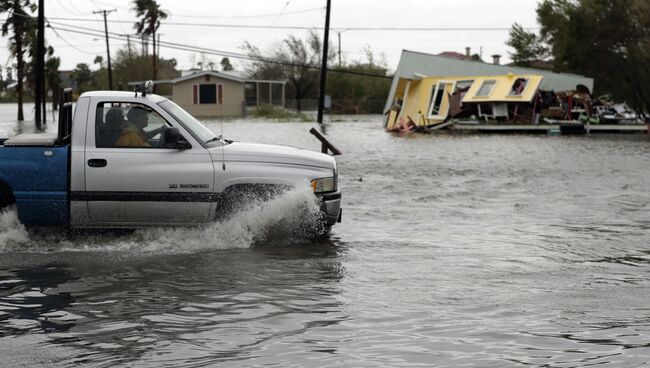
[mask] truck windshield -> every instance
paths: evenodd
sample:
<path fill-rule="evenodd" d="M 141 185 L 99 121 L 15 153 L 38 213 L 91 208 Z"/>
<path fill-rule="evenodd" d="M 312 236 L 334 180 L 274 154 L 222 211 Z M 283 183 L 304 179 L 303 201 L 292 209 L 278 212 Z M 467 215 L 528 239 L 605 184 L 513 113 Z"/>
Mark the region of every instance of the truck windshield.
<path fill-rule="evenodd" d="M 159 103 L 159 104 L 165 111 L 171 115 L 188 130 L 190 131 L 193 136 L 203 144 L 207 145 L 208 143 L 220 141 L 220 138 L 195 118 L 171 100 L 166 100 Z"/>

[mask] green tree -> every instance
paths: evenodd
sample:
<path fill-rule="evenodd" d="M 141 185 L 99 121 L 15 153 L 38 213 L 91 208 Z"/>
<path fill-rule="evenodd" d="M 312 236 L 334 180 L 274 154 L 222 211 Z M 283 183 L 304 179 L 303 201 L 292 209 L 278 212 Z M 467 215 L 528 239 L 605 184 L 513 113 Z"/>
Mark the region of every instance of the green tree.
<path fill-rule="evenodd" d="M 100 68 L 102 68 L 104 63 L 103 62 L 103 57 L 101 55 L 97 55 L 94 59 L 93 64 L 98 64 Z"/>
<path fill-rule="evenodd" d="M 514 49 L 514 52 L 508 52 L 515 65 L 519 66 L 530 67 L 532 62 L 530 61 L 547 59 L 548 51 L 540 37 L 534 33 L 526 31 L 519 23 L 514 23 L 509 33 L 509 38 L 506 43 L 506 44 Z"/>
<path fill-rule="evenodd" d="M 77 67 L 71 72 L 71 79 L 75 82 L 77 89 L 78 93 L 80 94 L 86 91 L 86 86 L 93 80 L 93 75 L 87 63 L 80 63 L 75 66 Z"/>
<path fill-rule="evenodd" d="M 165 19 L 169 16 L 165 11 L 161 10 L 159 4 L 154 0 L 133 0 L 134 5 L 133 9 L 136 13 L 136 16 L 141 19 L 133 25 L 138 35 L 151 35 L 153 43 L 153 80 L 157 80 L 157 68 L 156 39 L 156 33 L 160 25 L 160 21 Z"/>
<path fill-rule="evenodd" d="M 541 28 L 542 39 L 548 44 L 555 61 L 555 67 L 559 70 L 589 75 L 595 79 L 595 90 L 599 93 L 608 93 L 617 99 L 624 100 L 639 112 L 646 113 L 650 111 L 650 72 L 647 67 L 650 63 L 650 2 L 646 0 L 543 0 L 538 4 L 537 15 Z"/>
<path fill-rule="evenodd" d="M 107 64 L 105 65 L 103 57 L 100 55 L 98 55 L 94 58 L 93 63 L 98 65 L 98 70 L 92 72 L 92 76 L 91 87 L 94 90 L 103 90 L 107 88 L 108 84 L 108 75 Z"/>
<path fill-rule="evenodd" d="M 228 57 L 223 57 L 220 63 L 223 71 L 231 71 L 233 70 L 233 66 L 232 66 L 230 61 Z"/>
<path fill-rule="evenodd" d="M 309 97 L 314 98 L 318 96 L 319 71 L 322 49 L 322 43 L 315 31 L 310 31 L 305 41 L 292 35 L 286 38 L 266 56 L 256 47 L 246 41 L 242 47 L 249 56 L 255 59 L 248 68 L 254 78 L 263 79 L 276 79 L 288 81 L 287 93 L 294 96 L 297 106 L 297 110 L 301 112 L 302 100 Z M 335 56 L 334 49 L 330 47 L 331 52 L 328 56 L 328 60 L 333 60 Z"/>
<path fill-rule="evenodd" d="M 146 79 L 149 74 L 150 66 L 148 57 L 131 52 L 125 47 L 117 51 L 115 58 L 112 58 L 113 78 L 119 89 L 130 89 L 127 84 L 130 82 L 142 81 Z M 175 59 L 166 59 L 162 58 L 158 60 L 158 72 L 160 79 L 173 79 L 180 76 L 180 72 L 176 69 L 177 63 Z M 101 83 L 101 78 L 106 78 L 106 69 L 103 68 L 94 73 L 96 81 L 93 83 Z M 156 86 L 156 93 L 163 94 L 171 94 L 171 90 L 166 90 L 164 86 Z"/>
<path fill-rule="evenodd" d="M 354 61 L 348 65 L 346 64 L 336 68 L 349 73 L 343 73 L 329 70 L 326 88 L 326 93 L 332 97 L 332 112 L 339 113 L 357 114 L 362 113 L 381 113 L 388 95 L 392 79 L 380 77 L 387 75 L 387 64 L 384 56 L 377 61 L 369 47 L 365 47 L 366 61 Z"/>
<path fill-rule="evenodd" d="M 30 28 L 25 37 L 29 59 L 26 65 L 25 81 L 29 91 L 35 92 L 36 88 L 37 49 L 37 29 L 35 26 Z M 46 44 L 45 47 L 45 57 L 48 58 L 52 57 L 54 53 L 54 49 Z M 46 94 L 47 87 L 45 92 Z M 45 76 L 46 80 L 47 76 Z"/>
<path fill-rule="evenodd" d="M 46 90 L 52 91 L 52 106 L 54 111 L 56 111 L 58 106 L 58 102 L 61 85 L 61 79 L 59 73 L 60 61 L 60 57 L 49 57 L 45 64 L 46 82 L 47 86 Z"/>
<path fill-rule="evenodd" d="M 24 101 L 23 81 L 26 69 L 25 54 L 26 50 L 29 46 L 26 39 L 31 29 L 34 29 L 36 25 L 32 17 L 28 15 L 25 9 L 29 9 L 31 12 L 35 11 L 36 6 L 28 0 L 2 0 L 0 3 L 0 14 L 4 14 L 6 18 L 5 22 L 1 25 L 2 36 L 9 36 L 9 46 L 11 54 L 16 58 L 16 62 L 17 81 L 16 92 L 18 107 L 17 121 L 24 121 L 23 103 Z"/>

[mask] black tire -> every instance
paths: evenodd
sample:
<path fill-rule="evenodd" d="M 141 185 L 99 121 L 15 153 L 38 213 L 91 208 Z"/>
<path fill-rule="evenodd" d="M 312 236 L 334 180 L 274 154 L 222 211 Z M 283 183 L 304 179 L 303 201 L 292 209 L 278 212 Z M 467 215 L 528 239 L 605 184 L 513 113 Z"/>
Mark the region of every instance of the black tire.
<path fill-rule="evenodd" d="M 0 182 L 0 210 L 2 210 L 9 206 L 15 204 L 15 200 L 13 192 L 11 188 L 6 183 L 2 182 Z"/>
<path fill-rule="evenodd" d="M 216 220 L 221 221 L 226 220 L 239 212 L 249 209 L 258 203 L 269 201 L 290 189 L 290 187 L 282 185 L 262 184 L 241 184 L 228 187 L 221 195 L 221 197 L 217 203 L 217 208 L 215 216 Z"/>

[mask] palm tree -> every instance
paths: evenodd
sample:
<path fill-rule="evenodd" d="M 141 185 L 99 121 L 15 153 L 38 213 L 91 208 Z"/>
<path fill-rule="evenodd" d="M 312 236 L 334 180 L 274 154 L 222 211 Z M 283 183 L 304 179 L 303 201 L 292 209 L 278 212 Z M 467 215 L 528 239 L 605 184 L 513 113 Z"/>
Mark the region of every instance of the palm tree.
<path fill-rule="evenodd" d="M 60 57 L 49 57 L 45 63 L 46 79 L 48 88 L 52 93 L 52 105 L 53 111 L 57 110 L 58 103 L 61 86 L 61 79 L 59 73 L 60 61 Z"/>
<path fill-rule="evenodd" d="M 165 19 L 169 16 L 165 11 L 161 10 L 159 5 L 156 0 L 133 0 L 134 5 L 133 9 L 136 13 L 137 17 L 141 20 L 133 25 L 139 35 L 151 35 L 153 43 L 153 80 L 156 80 L 157 74 L 156 36 L 156 32 L 160 25 L 160 21 Z"/>
<path fill-rule="evenodd" d="M 24 121 L 23 104 L 24 97 L 23 82 L 26 65 L 24 58 L 24 54 L 28 48 L 29 38 L 28 36 L 31 29 L 35 28 L 35 23 L 32 17 L 26 13 L 25 9 L 28 8 L 34 12 L 37 5 L 31 4 L 30 0 L 4 0 L 0 2 L 0 14 L 6 14 L 6 21 L 1 25 L 2 36 L 9 35 L 11 29 L 11 34 L 9 38 L 9 46 L 11 54 L 16 58 L 17 83 L 16 92 L 18 107 L 18 112 L 17 121 Z"/>

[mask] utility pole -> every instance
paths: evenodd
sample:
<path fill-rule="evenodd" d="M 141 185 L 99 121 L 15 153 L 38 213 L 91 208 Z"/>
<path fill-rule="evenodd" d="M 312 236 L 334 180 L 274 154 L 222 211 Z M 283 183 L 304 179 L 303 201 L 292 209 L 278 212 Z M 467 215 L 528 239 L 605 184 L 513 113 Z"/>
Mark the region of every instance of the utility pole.
<path fill-rule="evenodd" d="M 45 98 L 45 86 L 44 63 L 45 52 L 44 41 L 44 0 L 39 0 L 38 5 L 37 36 L 36 75 L 35 76 L 36 80 L 35 93 L 35 123 L 38 130 L 42 128 L 41 122 L 45 123 L 46 117 L 45 109 L 43 109 Z"/>
<path fill-rule="evenodd" d="M 328 47 L 329 39 L 329 28 L 330 16 L 331 0 L 327 0 L 326 15 L 325 27 L 324 40 L 321 69 L 320 80 L 320 84 L 319 103 L 317 120 L 319 124 L 323 124 L 323 115 L 325 95 L 325 91 L 327 68 Z"/>
<path fill-rule="evenodd" d="M 112 74 L 111 61 L 108 32 L 107 23 L 107 14 L 116 11 L 116 9 L 112 9 L 110 10 L 104 10 L 94 11 L 93 14 L 102 14 L 104 19 L 106 44 L 107 54 L 108 79 L 109 85 L 109 90 L 113 90 Z"/>
<path fill-rule="evenodd" d="M 157 58 L 159 58 L 160 52 L 161 35 L 162 36 L 165 34 L 158 33 L 156 37 L 157 38 L 156 41 L 157 45 L 156 50 Z"/>
<path fill-rule="evenodd" d="M 341 68 L 341 63 L 342 65 L 341 58 L 341 35 L 342 31 L 337 31 L 338 37 L 338 67 Z"/>

